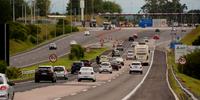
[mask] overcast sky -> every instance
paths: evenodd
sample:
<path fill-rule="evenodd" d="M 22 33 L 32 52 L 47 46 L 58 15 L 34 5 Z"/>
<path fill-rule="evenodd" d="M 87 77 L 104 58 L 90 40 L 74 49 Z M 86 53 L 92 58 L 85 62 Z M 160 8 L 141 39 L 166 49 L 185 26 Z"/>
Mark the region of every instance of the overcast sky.
<path fill-rule="evenodd" d="M 120 4 L 122 8 L 124 13 L 137 13 L 144 4 L 145 3 L 144 0 L 111 0 L 109 1 L 114 1 L 119 4 Z M 50 0 L 52 1 L 51 4 L 51 12 L 59 12 L 61 13 L 66 12 L 65 9 L 66 11 L 65 7 L 66 9 L 66 4 L 65 2 L 70 0 Z M 183 4 L 185 3 L 188 7 L 189 10 L 194 9 L 200 9 L 200 0 L 181 0 L 182 5 Z"/>

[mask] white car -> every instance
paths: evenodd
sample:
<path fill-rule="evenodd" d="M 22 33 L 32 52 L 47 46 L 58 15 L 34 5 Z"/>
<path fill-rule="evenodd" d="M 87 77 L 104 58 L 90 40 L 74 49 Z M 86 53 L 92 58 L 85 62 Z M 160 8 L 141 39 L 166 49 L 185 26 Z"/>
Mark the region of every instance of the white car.
<path fill-rule="evenodd" d="M 112 67 L 110 62 L 103 62 L 100 64 L 99 73 L 106 72 L 112 73 Z"/>
<path fill-rule="evenodd" d="M 84 34 L 85 36 L 89 36 L 90 34 L 90 32 L 89 31 L 85 31 Z"/>
<path fill-rule="evenodd" d="M 54 43 L 50 43 L 49 46 L 49 50 L 56 50 L 57 49 L 57 45 Z"/>
<path fill-rule="evenodd" d="M 121 64 L 123 67 L 124 65 L 124 59 L 121 57 L 115 57 L 115 60 Z"/>
<path fill-rule="evenodd" d="M 132 42 L 131 47 L 134 47 L 140 43 L 137 42 Z"/>
<path fill-rule="evenodd" d="M 81 68 L 78 74 L 78 82 L 80 82 L 82 80 L 92 80 L 94 83 L 96 80 L 96 78 L 95 73 L 93 67 L 81 67 Z"/>
<path fill-rule="evenodd" d="M 100 63 L 104 62 L 108 62 L 109 61 L 109 57 L 107 55 L 104 55 L 100 56 Z"/>
<path fill-rule="evenodd" d="M 134 55 L 134 51 L 132 50 L 128 50 L 126 59 L 128 60 L 132 59 L 130 60 L 133 60 L 135 56 Z"/>
<path fill-rule="evenodd" d="M 14 98 L 14 87 L 13 87 L 15 84 L 9 81 L 5 74 L 0 73 L 0 100 L 13 100 Z"/>
<path fill-rule="evenodd" d="M 129 66 L 130 67 L 129 74 L 131 74 L 133 72 L 140 72 L 142 75 L 143 71 L 143 68 L 142 63 L 138 61 L 136 61 L 132 62 Z"/>
<path fill-rule="evenodd" d="M 64 78 L 66 81 L 68 78 L 68 72 L 65 67 L 66 66 L 54 66 L 54 72 L 56 73 L 56 77 L 59 78 Z"/>

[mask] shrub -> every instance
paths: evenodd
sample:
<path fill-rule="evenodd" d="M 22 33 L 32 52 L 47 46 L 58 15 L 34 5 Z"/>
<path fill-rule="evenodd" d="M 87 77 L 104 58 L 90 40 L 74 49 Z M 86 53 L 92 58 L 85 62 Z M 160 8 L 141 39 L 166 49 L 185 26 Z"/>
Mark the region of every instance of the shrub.
<path fill-rule="evenodd" d="M 200 45 L 200 36 L 198 36 L 198 38 L 192 42 L 192 45 L 196 45 L 196 46 Z"/>
<path fill-rule="evenodd" d="M 34 44 L 38 43 L 37 42 L 37 38 L 33 36 L 29 36 L 29 41 Z"/>
<path fill-rule="evenodd" d="M 5 62 L 4 61 L 0 61 L 0 73 L 5 73 L 6 71 L 7 66 Z"/>
<path fill-rule="evenodd" d="M 28 30 L 30 30 L 29 35 L 35 36 L 36 38 L 37 34 L 37 33 L 41 33 L 41 28 L 38 26 L 31 24 L 26 26 L 30 29 Z"/>
<path fill-rule="evenodd" d="M 30 33 L 30 29 L 24 25 L 20 23 L 16 22 L 9 22 L 9 27 L 10 25 L 9 30 L 9 35 L 10 39 L 16 39 L 17 40 L 18 39 L 24 41 L 25 41 L 27 37 L 27 33 Z"/>
<path fill-rule="evenodd" d="M 19 78 L 22 74 L 22 73 L 19 68 L 13 67 L 8 67 L 6 71 L 6 74 L 9 79 L 14 79 Z"/>
<path fill-rule="evenodd" d="M 187 61 L 185 65 L 178 65 L 178 68 L 181 73 L 188 75 L 195 78 L 200 79 L 200 72 L 199 74 L 200 70 L 200 50 L 195 50 L 195 51 L 187 55 L 186 56 L 186 61 Z"/>
<path fill-rule="evenodd" d="M 79 45 L 72 45 L 71 47 L 71 51 L 69 55 L 69 59 L 71 60 L 75 58 L 78 59 L 85 57 L 84 56 L 84 49 Z"/>
<path fill-rule="evenodd" d="M 64 24 L 66 25 L 70 25 L 70 22 L 68 20 L 61 19 L 59 19 L 57 23 L 57 25 L 59 25 L 63 26 L 63 20 L 64 20 Z"/>

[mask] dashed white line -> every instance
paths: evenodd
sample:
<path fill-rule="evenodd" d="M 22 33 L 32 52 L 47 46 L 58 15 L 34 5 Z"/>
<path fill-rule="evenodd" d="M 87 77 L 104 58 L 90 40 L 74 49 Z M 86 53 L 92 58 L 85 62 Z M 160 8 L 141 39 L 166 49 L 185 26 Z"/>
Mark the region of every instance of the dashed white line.
<path fill-rule="evenodd" d="M 78 93 L 72 93 L 71 96 L 73 96 L 77 94 Z"/>
<path fill-rule="evenodd" d="M 57 99 L 53 99 L 56 100 L 61 100 L 63 98 L 55 98 Z"/>
<path fill-rule="evenodd" d="M 84 92 L 88 91 L 88 89 L 83 89 L 85 90 L 81 90 Z"/>

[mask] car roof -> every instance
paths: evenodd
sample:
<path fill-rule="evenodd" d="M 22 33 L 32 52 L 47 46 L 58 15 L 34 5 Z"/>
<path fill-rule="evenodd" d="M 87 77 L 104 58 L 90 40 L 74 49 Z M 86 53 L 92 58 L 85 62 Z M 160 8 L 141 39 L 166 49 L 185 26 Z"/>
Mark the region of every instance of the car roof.
<path fill-rule="evenodd" d="M 89 67 L 83 66 L 85 67 L 81 67 L 81 69 L 87 69 L 85 68 L 89 69 L 93 69 L 93 67 Z"/>
<path fill-rule="evenodd" d="M 54 68 L 57 67 L 61 67 L 65 68 L 65 66 L 54 66 Z"/>
<path fill-rule="evenodd" d="M 131 63 L 142 63 L 139 61 L 134 61 Z"/>
<path fill-rule="evenodd" d="M 54 66 L 48 65 L 39 65 L 39 67 L 52 67 Z"/>

